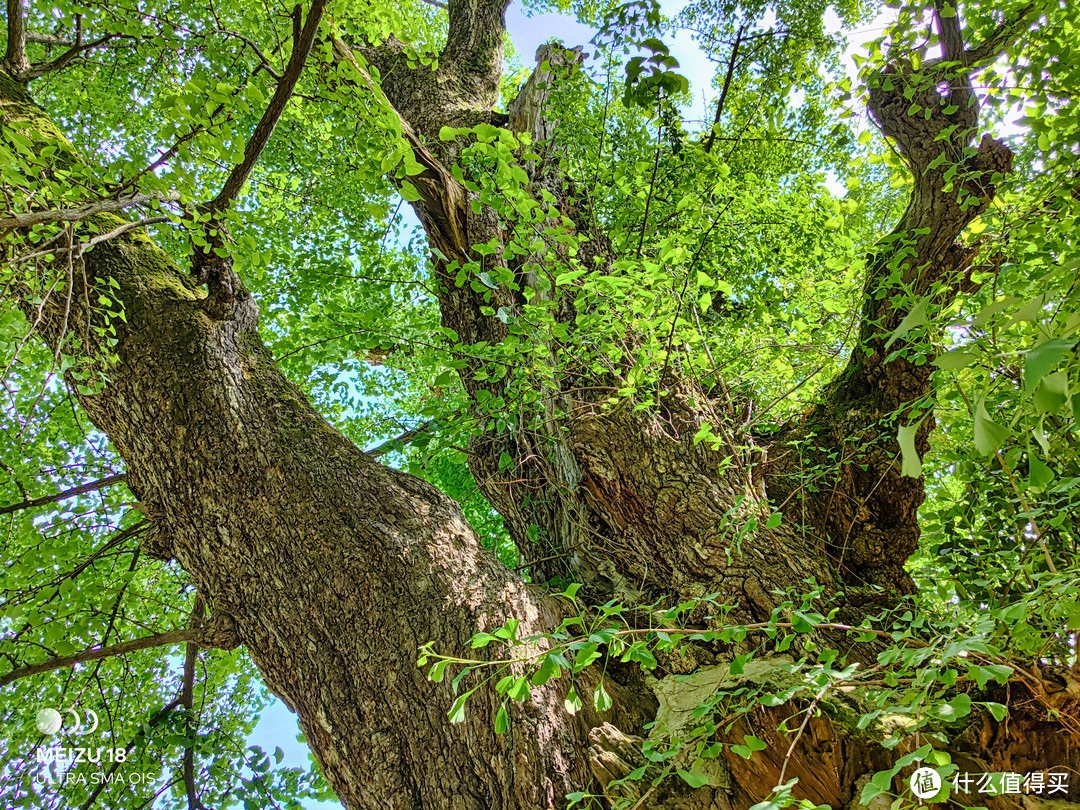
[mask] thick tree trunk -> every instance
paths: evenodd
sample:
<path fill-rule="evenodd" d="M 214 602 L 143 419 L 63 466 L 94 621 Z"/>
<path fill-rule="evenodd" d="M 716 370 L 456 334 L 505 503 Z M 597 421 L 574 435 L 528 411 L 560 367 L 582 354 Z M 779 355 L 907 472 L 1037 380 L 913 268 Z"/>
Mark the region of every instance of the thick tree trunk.
<path fill-rule="evenodd" d="M 86 253 L 86 273 L 104 292 L 106 278 L 116 279 L 127 320 L 118 333 L 120 362 L 109 370 L 109 383 L 98 395 L 80 396 L 80 402 L 126 462 L 129 486 L 155 524 L 154 553 L 175 558 L 187 571 L 223 633 L 246 647 L 270 688 L 295 712 L 328 780 L 347 808 L 416 808 L 556 807 L 566 793 L 586 780 L 584 721 L 562 711 L 565 683 L 535 689 L 528 705 L 514 709 L 510 734 L 495 736 L 492 723 L 501 697 L 481 689 L 469 703 L 469 723 L 451 724 L 446 720 L 453 698 L 449 683 L 431 684 L 416 663 L 419 645 L 435 640 L 440 650 L 466 656 L 472 635 L 518 618 L 522 637 L 552 630 L 561 612 L 557 602 L 506 569 L 482 546 L 454 503 L 422 480 L 381 466 L 324 421 L 279 370 L 256 332 L 257 308 L 250 297 L 239 300 L 219 319 L 208 312 L 219 312 L 145 235 L 123 235 Z M 74 290 L 73 310 L 65 316 L 66 291 L 46 302 L 40 334 L 56 343 L 65 324 L 85 321 L 82 290 Z M 42 118 L 21 90 L 0 76 L 4 122 Z M 101 217 L 94 223 L 106 231 L 117 223 Z"/>
<path fill-rule="evenodd" d="M 244 643 L 269 686 L 294 711 L 332 787 L 348 808 L 557 808 L 573 790 L 601 789 L 643 763 L 634 745 L 646 723 L 726 672 L 729 650 L 703 645 L 662 681 L 647 677 L 633 665 L 612 665 L 606 672 L 613 708 L 565 713 L 566 676 L 534 689 L 525 704 L 510 703 L 510 732 L 497 736 L 492 728 L 501 697 L 487 684 L 472 695 L 464 724 L 448 723 L 452 686 L 428 681 L 415 661 L 419 646 L 433 640 L 441 653 L 475 657 L 469 638 L 514 618 L 521 638 L 556 627 L 567 605 L 509 571 L 484 549 L 454 503 L 426 483 L 378 464 L 325 422 L 280 371 L 257 335 L 257 307 L 250 297 L 213 301 L 145 237 L 133 230 L 86 253 L 87 277 L 96 285 L 115 278 L 128 321 L 119 331 L 119 360 L 102 391 L 78 399 L 125 460 L 129 485 L 155 523 L 153 551 L 178 560 L 206 601 L 223 642 Z M 915 511 L 922 497 L 921 483 L 899 476 L 891 434 L 880 435 L 882 419 L 928 392 L 927 372 L 902 360 L 885 365 L 883 339 L 903 316 L 874 295 L 893 265 L 881 258 L 870 267 L 862 352 L 832 387 L 825 405 L 782 438 L 812 453 L 828 451 L 855 429 L 872 432 L 864 470 L 838 481 L 840 509 L 798 494 L 810 536 L 784 525 L 736 539 L 740 525 L 769 515 L 769 500 L 791 496 L 789 455 L 745 449 L 751 437 L 732 435 L 719 453 L 692 442 L 703 420 L 731 432 L 735 414 L 674 374 L 660 415 L 608 410 L 555 391 L 544 419 L 528 431 L 475 441 L 472 466 L 481 487 L 526 553 L 551 554 L 595 596 L 694 598 L 717 592 L 742 622 L 767 619 L 777 605 L 773 591 L 801 587 L 810 575 L 830 593 L 849 592 L 845 618 L 853 624 L 892 598 L 857 586 L 912 587 L 901 569 L 918 536 Z M 471 256 L 471 246 L 499 233 L 489 211 L 472 211 L 468 193 L 443 165 L 453 154 L 431 152 L 439 127 L 489 121 L 498 83 L 502 4 L 452 4 L 449 53 L 468 58 L 439 77 L 423 68 L 382 89 L 401 115 L 420 164 L 418 211 L 434 246 L 449 260 Z M 839 808 L 853 801 L 862 777 L 890 764 L 896 756 L 855 726 L 851 699 L 828 696 L 804 733 L 801 752 L 789 761 L 775 727 L 790 707 L 752 715 L 719 737 L 738 742 L 753 732 L 773 745 L 747 762 L 727 752 L 705 787 L 693 791 L 678 779 L 651 793 L 643 782 L 641 807 L 743 808 L 765 797 L 781 776 L 800 778 L 796 795 Z M 973 771 L 1080 766 L 1076 744 L 1034 710 L 1023 710 L 1015 697 L 1008 727 L 984 719 L 953 745 L 956 760 Z M 975 210 L 951 210 L 932 177 L 918 184 L 900 233 L 939 223 L 917 246 L 910 268 L 921 294 L 945 279 L 940 295 L 952 294 L 971 259 L 954 241 Z M 440 297 L 444 319 L 465 343 L 500 340 L 506 334 L 468 285 L 458 287 L 443 264 Z M 51 126 L 17 84 L 0 75 L 3 120 Z M 973 162 L 973 191 L 984 205 L 992 193 L 990 173 L 1008 168 L 1002 147 L 986 141 Z M 77 311 L 84 296 L 75 286 L 45 302 L 40 333 L 55 345 L 65 329 L 67 294 Z M 543 82 L 536 81 L 511 112 L 519 126 L 543 131 Z M 394 42 L 359 52 L 385 76 L 399 55 Z M 888 117 L 896 99 L 878 94 L 874 109 L 887 133 L 901 141 L 904 126 Z M 745 677 L 783 683 L 780 657 Z M 509 484 L 523 478 L 546 497 L 523 500 Z M 553 186 L 550 168 L 533 167 L 536 188 Z M 469 391 L 498 386 L 463 370 Z M 527 527 L 540 526 L 549 545 L 536 548 Z M 586 670 L 576 688 L 584 695 L 599 676 Z M 499 469 L 503 452 L 516 461 L 512 471 Z M 512 290 L 501 289 L 494 297 L 512 304 Z M 597 241 L 589 249 L 602 257 L 609 248 Z M 560 570 L 537 562 L 534 572 Z"/>

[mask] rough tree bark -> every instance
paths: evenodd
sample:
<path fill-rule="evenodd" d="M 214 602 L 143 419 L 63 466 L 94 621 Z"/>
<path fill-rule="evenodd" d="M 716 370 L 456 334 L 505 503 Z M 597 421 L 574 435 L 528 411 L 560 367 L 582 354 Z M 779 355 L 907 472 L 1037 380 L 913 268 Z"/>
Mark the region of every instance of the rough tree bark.
<path fill-rule="evenodd" d="M 114 277 L 128 319 L 119 332 L 119 359 L 102 391 L 78 399 L 124 460 L 128 485 L 155 524 L 148 548 L 179 561 L 208 605 L 222 643 L 243 643 L 271 689 L 293 709 L 332 787 L 347 808 L 558 808 L 571 790 L 600 789 L 638 764 L 633 743 L 678 685 L 646 678 L 632 664 L 607 670 L 614 707 L 568 715 L 562 707 L 567 678 L 534 689 L 525 705 L 513 704 L 509 733 L 493 734 L 498 695 L 483 688 L 472 697 L 466 723 L 449 724 L 450 686 L 429 682 L 415 663 L 417 647 L 433 639 L 441 652 L 474 656 L 468 639 L 515 617 L 522 635 L 542 634 L 557 625 L 567 605 L 508 570 L 483 548 L 456 505 L 429 484 L 378 464 L 324 421 L 280 371 L 257 334 L 258 307 L 249 295 L 215 301 L 143 234 L 132 229 L 85 254 L 87 277 L 96 285 Z M 966 162 L 965 189 L 976 202 L 962 207 L 931 163 L 942 149 L 959 157 L 974 137 L 978 109 L 968 85 L 953 90 L 958 113 L 941 114 L 934 83 L 917 90 L 930 120 L 905 117 L 909 65 L 890 68 L 893 90 L 873 89 L 870 111 L 912 166 L 916 181 L 907 214 L 869 264 L 860 350 L 828 389 L 824 404 L 766 447 L 739 431 L 732 407 L 671 372 L 660 414 L 648 416 L 554 392 L 545 419 L 514 435 L 489 433 L 470 444 L 475 478 L 527 556 L 558 558 L 533 566 L 536 574 L 571 573 L 594 598 L 696 597 L 717 592 L 744 622 L 767 619 L 775 606 L 774 588 L 798 587 L 811 575 L 831 593 L 848 593 L 845 619 L 855 622 L 913 587 L 902 567 L 917 542 L 921 481 L 900 477 L 887 416 L 920 400 L 930 391 L 927 366 L 886 359 L 885 341 L 905 313 L 877 295 L 896 267 L 917 291 L 943 300 L 964 286 L 972 255 L 956 237 L 993 195 L 994 174 L 1009 171 L 1009 152 L 988 138 Z M 448 170 L 454 147 L 439 144 L 439 128 L 495 121 L 505 1 L 451 0 L 448 41 L 437 68 L 408 67 L 399 42 L 334 50 L 370 74 L 397 114 L 424 172 L 412 180 L 422 196 L 415 206 L 437 256 L 443 319 L 465 343 L 503 340 L 505 325 L 480 311 L 492 302 L 454 281 L 445 265 L 501 233 L 492 211 L 471 209 L 470 194 Z M 796 795 L 839 808 L 853 801 L 861 778 L 889 764 L 895 756 L 846 722 L 842 704 L 823 702 L 785 776 L 801 778 Z M 1027 770 L 1058 764 L 1080 769 L 1076 742 L 1014 697 L 1009 727 L 982 719 L 953 745 L 956 760 L 974 770 Z M 749 761 L 729 756 L 703 789 L 674 785 L 649 795 L 642 807 L 745 807 L 766 796 L 779 777 L 787 744 L 771 730 L 790 708 L 775 710 L 752 730 L 773 745 Z M 827 453 L 855 434 L 866 436 L 859 458 L 824 496 L 802 495 L 793 483 L 793 452 Z M 509 126 L 547 139 L 559 130 L 542 115 L 549 82 L 576 62 L 576 53 L 552 49 L 510 110 Z M 765 518 L 770 500 L 793 500 L 813 531 L 809 535 L 782 527 L 748 536 L 734 555 L 730 515 Z M 55 136 L 56 130 L 19 82 L 0 73 L 0 116 Z M 86 318 L 76 278 L 73 287 L 44 301 L 40 335 L 55 346 L 67 323 Z M 571 212 L 573 195 L 561 185 L 555 160 L 529 166 L 533 189 L 547 188 Z M 722 670 L 730 650 L 700 646 L 682 672 Z M 715 452 L 692 440 L 705 419 L 727 435 L 727 447 Z M 471 392 L 498 387 L 464 369 L 463 382 Z M 597 236 L 583 250 L 610 261 L 612 247 Z M 951 56 L 968 61 L 993 55 L 961 45 Z M 492 291 L 493 302 L 513 304 L 513 290 Z M 101 213 L 95 223 L 105 231 L 123 222 Z M 932 420 L 927 417 L 917 439 L 925 452 Z M 533 497 L 522 499 L 511 482 L 525 479 Z M 540 549 L 527 532 L 538 525 L 547 543 Z M 516 460 L 511 470 L 499 469 L 503 452 Z M 573 319 L 573 302 L 566 300 L 560 317 Z M 901 240 L 909 258 L 895 263 Z"/>

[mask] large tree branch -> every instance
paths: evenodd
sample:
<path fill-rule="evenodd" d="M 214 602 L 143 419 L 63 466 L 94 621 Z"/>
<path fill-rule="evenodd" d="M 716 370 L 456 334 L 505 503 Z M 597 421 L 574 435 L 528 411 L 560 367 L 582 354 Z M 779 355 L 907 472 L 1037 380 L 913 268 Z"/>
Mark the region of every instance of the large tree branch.
<path fill-rule="evenodd" d="M 502 70 L 502 46 L 505 29 L 505 12 L 510 0 L 450 0 L 448 11 L 449 25 L 447 39 L 440 62 L 449 70 L 469 79 L 480 89 L 497 92 L 498 83 Z"/>
<path fill-rule="evenodd" d="M 219 192 L 207 207 L 214 210 L 223 210 L 233 202 L 240 192 L 250 173 L 269 140 L 299 80 L 311 49 L 328 0 L 313 0 L 303 27 L 295 38 L 289 62 L 260 120 L 245 147 L 243 160 L 232 171 Z"/>
<path fill-rule="evenodd" d="M 943 58 L 947 61 L 957 63 L 963 66 L 967 63 L 968 53 L 965 48 L 961 31 L 959 15 L 955 6 L 950 6 L 946 0 L 934 0 L 934 16 L 942 51 Z"/>
<path fill-rule="evenodd" d="M 0 218 L 0 229 L 12 229 L 56 222 L 75 222 L 87 219 L 97 215 L 118 212 L 130 207 L 148 204 L 155 201 L 162 202 L 176 202 L 180 200 L 179 192 L 153 192 L 127 195 L 112 199 L 104 199 L 65 209 L 35 211 L 23 214 L 15 214 Z"/>
<path fill-rule="evenodd" d="M 927 451 L 934 422 L 930 408 L 932 362 L 918 328 L 905 335 L 897 331 L 916 306 L 923 307 L 930 318 L 970 284 L 970 267 L 978 249 L 958 241 L 961 233 L 992 201 L 1001 178 L 1011 172 L 1012 154 L 1004 144 L 985 135 L 975 147 L 979 107 L 969 70 L 983 54 L 982 46 L 973 53 L 965 50 L 958 20 L 938 2 L 935 13 L 944 56 L 917 68 L 899 59 L 870 80 L 869 111 L 884 135 L 893 141 L 913 174 L 908 207 L 896 226 L 868 257 L 858 341 L 844 370 L 824 388 L 822 403 L 783 433 L 780 442 L 792 442 L 800 448 L 792 454 L 777 453 L 767 476 L 769 494 L 779 503 L 799 498 L 805 519 L 829 543 L 828 554 L 842 564 L 845 577 L 851 583 L 870 583 L 909 593 L 915 587 L 903 567 L 919 540 L 918 509 L 926 495 L 922 480 L 902 475 L 897 457 L 896 418 L 908 425 L 918 423 L 914 446 L 920 455 Z M 828 466 L 827 453 L 846 459 L 851 435 L 878 436 L 838 471 L 831 497 L 824 501 L 807 496 L 789 464 L 796 456 Z M 1003 26 L 992 38 L 997 42 L 1006 30 L 1014 36 L 1025 25 L 1026 12 Z M 948 85 L 944 99 L 939 88 Z"/>
<path fill-rule="evenodd" d="M 704 152 L 710 152 L 717 136 L 717 129 L 724 111 L 726 101 L 734 74 L 736 62 L 741 44 L 745 26 L 740 26 L 728 62 L 712 126 L 704 147 Z"/>
<path fill-rule="evenodd" d="M 97 39 L 87 43 L 81 43 L 81 27 L 76 42 L 70 49 L 56 58 L 47 62 L 36 63 L 23 72 L 20 77 L 26 81 L 32 80 L 62 69 L 70 63 L 77 57 L 95 48 L 102 47 L 119 38 L 127 38 L 126 35 L 114 34 L 107 34 Z"/>
<path fill-rule="evenodd" d="M 54 503 L 73 497 L 106 488 L 126 480 L 126 474 L 116 474 L 51 495 L 30 499 L 0 507 L 0 515 L 10 514 L 14 512 Z"/>
<path fill-rule="evenodd" d="M 266 683 L 296 714 L 324 773 L 343 803 L 350 808 L 440 806 L 447 796 L 462 796 L 464 808 L 490 807 L 497 800 L 509 806 L 556 810 L 565 794 L 588 779 L 584 743 L 591 708 L 572 718 L 561 709 L 569 684 L 566 679 L 536 687 L 526 705 L 510 704 L 510 733 L 495 737 L 491 724 L 504 698 L 488 689 L 475 692 L 468 711 L 480 722 L 452 725 L 446 718 L 455 698 L 449 683 L 429 682 L 416 667 L 416 649 L 431 639 L 452 654 L 467 656 L 472 635 L 517 618 L 520 637 L 539 636 L 558 624 L 563 606 L 502 565 L 465 521 L 459 507 L 428 483 L 380 465 L 324 421 L 280 371 L 258 336 L 255 305 L 207 319 L 199 298 L 164 254 L 146 238 L 124 234 L 85 254 L 86 277 L 92 285 L 114 277 L 128 322 L 116 324 L 118 361 L 101 392 L 74 395 L 124 459 L 130 486 L 171 540 L 169 552 L 188 574 L 215 616 L 229 617 Z M 0 83 L 0 105 L 7 120 L 40 121 L 41 113 L 24 92 Z M 47 300 L 38 334 L 47 342 L 57 340 L 63 315 L 61 304 Z M 163 640 L 205 643 L 206 637 L 177 630 Z M 494 645 L 482 654 L 500 659 L 507 654 Z M 509 659 L 498 664 L 519 672 L 522 666 Z M 91 650 L 78 660 L 107 653 Z M 516 753 L 530 750 L 526 763 Z"/>
<path fill-rule="evenodd" d="M 6 6 L 7 26 L 7 43 L 5 55 L 2 62 L 0 68 L 17 78 L 21 78 L 23 74 L 29 67 L 29 63 L 26 52 L 26 42 L 27 34 L 24 11 L 21 0 L 7 0 Z"/>
<path fill-rule="evenodd" d="M 201 237 L 193 238 L 193 255 L 192 274 L 198 284 L 207 283 L 209 294 L 202 304 L 205 311 L 218 320 L 226 319 L 236 307 L 246 306 L 249 296 L 233 266 L 226 245 L 228 234 L 226 226 L 218 215 L 228 209 L 238 196 L 269 140 L 293 93 L 306 64 L 328 0 L 313 0 L 306 20 L 300 25 L 300 4 L 295 7 L 293 16 L 294 26 L 293 52 L 269 102 L 245 147 L 243 159 L 230 173 L 218 194 L 209 202 L 201 206 L 199 210 L 211 214 Z"/>
<path fill-rule="evenodd" d="M 194 641 L 202 637 L 204 631 L 198 628 L 183 628 L 164 632 L 105 647 L 93 648 L 68 656 L 61 656 L 38 663 L 19 668 L 0 676 L 0 688 L 18 680 L 58 669 L 72 667 L 78 664 L 104 659 L 152 648 Z"/>
<path fill-rule="evenodd" d="M 1009 44 L 1015 43 L 1017 39 L 1031 24 L 1031 18 L 1037 7 L 1033 2 L 1023 7 L 1005 20 L 985 37 L 977 46 L 970 48 L 964 47 L 958 16 L 948 17 L 945 9 L 949 4 L 941 0 L 935 0 L 934 16 L 942 45 L 943 57 L 929 60 L 924 64 L 924 70 L 933 70 L 947 63 L 958 64 L 970 67 L 979 67 L 991 63 L 1002 55 Z"/>

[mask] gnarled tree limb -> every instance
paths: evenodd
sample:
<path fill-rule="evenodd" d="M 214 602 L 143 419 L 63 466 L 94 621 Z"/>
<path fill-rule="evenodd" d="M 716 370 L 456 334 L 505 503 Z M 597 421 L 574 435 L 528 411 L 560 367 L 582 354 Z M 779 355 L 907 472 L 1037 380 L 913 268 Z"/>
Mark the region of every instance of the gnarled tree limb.
<path fill-rule="evenodd" d="M 152 192 L 131 194 L 112 199 L 104 199 L 65 209 L 35 211 L 23 214 L 16 214 L 0 218 L 0 228 L 9 229 L 31 226 L 55 222 L 76 222 L 101 214 L 118 212 L 130 207 L 142 205 L 155 201 L 164 202 L 178 202 L 181 195 L 177 192 Z"/>

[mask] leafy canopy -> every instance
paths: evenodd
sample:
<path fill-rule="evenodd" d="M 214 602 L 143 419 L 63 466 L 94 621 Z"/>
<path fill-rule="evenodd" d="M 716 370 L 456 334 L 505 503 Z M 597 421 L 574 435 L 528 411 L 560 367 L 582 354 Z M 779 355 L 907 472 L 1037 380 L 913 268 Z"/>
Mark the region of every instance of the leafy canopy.
<path fill-rule="evenodd" d="M 505 222 L 513 249 L 537 257 L 539 288 L 573 288 L 582 315 L 571 332 L 555 319 L 550 300 L 523 291 L 514 304 L 485 313 L 507 323 L 511 337 L 500 345 L 465 345 L 441 326 L 425 248 L 405 206 L 416 164 L 379 90 L 343 78 L 331 55 L 331 34 L 356 43 L 398 37 L 417 62 L 434 59 L 446 31 L 446 14 L 437 4 L 339 2 L 326 19 L 311 62 L 229 219 L 235 265 L 262 308 L 262 332 L 284 369 L 347 436 L 449 492 L 504 561 L 517 565 L 517 551 L 468 474 L 463 447 L 487 415 L 511 427 L 536 408 L 543 387 L 585 369 L 582 385 L 602 385 L 612 401 L 650 409 L 667 367 L 731 391 L 745 406 L 747 427 L 765 435 L 806 409 L 854 349 L 865 256 L 900 215 L 913 178 L 864 117 L 865 83 L 897 52 L 930 59 L 938 44 L 918 6 L 694 1 L 669 19 L 659 5 L 567 2 L 529 6 L 565 10 L 599 27 L 593 60 L 557 86 L 552 103 L 564 169 L 595 233 L 609 240 L 621 258 L 601 274 L 580 249 L 583 237 L 562 229 L 554 202 L 525 192 L 522 153 L 543 148 L 493 126 L 444 133 L 460 150 L 458 175 Z M 927 479 L 923 542 L 911 566 L 922 586 L 919 620 L 972 629 L 1003 655 L 1067 665 L 1075 661 L 1080 615 L 1076 566 L 1080 389 L 1076 177 L 1080 35 L 1064 9 L 1048 3 L 1042 24 L 981 75 L 984 123 L 1016 152 L 1016 171 L 964 237 L 994 261 L 970 294 L 941 309 L 934 300 L 916 301 L 897 334 L 908 356 L 935 363 L 937 428 L 931 455 L 918 460 L 909 424 L 896 424 L 905 472 Z M 182 267 L 190 261 L 190 207 L 213 197 L 243 149 L 290 55 L 292 20 L 282 8 L 232 0 L 62 3 L 28 8 L 31 62 L 49 61 L 65 49 L 48 39 L 102 43 L 33 83 L 33 94 L 58 127 L 49 151 L 32 153 L 22 132 L 0 130 L 0 185 L 11 210 L 69 207 L 118 188 L 162 197 L 139 211 L 154 237 Z M 0 618 L 4 670 L 186 624 L 193 595 L 182 570 L 139 554 L 147 522 L 121 488 L 95 490 L 5 515 Z M 245 740 L 267 697 L 242 652 L 200 656 L 194 706 L 153 721 L 177 694 L 183 662 L 165 651 L 149 651 L 29 678 L 0 694 L 4 716 L 23 720 L 27 704 L 94 707 L 118 746 L 138 739 L 139 769 L 154 772 L 159 807 L 184 806 L 178 769 L 186 748 L 195 751 L 207 805 L 289 806 L 327 791 L 317 774 L 278 768 Z M 5 386 L 0 473 L 6 505 L 68 490 L 121 470 L 115 452 L 75 404 L 58 376 L 72 369 L 80 385 L 99 385 L 111 362 L 76 367 L 79 332 L 55 354 L 27 337 L 32 324 L 19 309 L 0 310 Z M 35 783 L 35 765 L 0 787 L 12 807 L 76 806 L 89 800 L 93 786 Z M 0 283 L 49 290 L 67 270 L 6 245 Z M 716 69 L 715 76 L 682 77 L 670 36 L 688 28 Z M 1021 4 L 983 1 L 954 8 L 975 41 Z M 455 372 L 474 357 L 507 386 L 487 401 L 470 402 Z M 43 740 L 32 726 L 18 721 L 0 746 L 0 759 L 21 763 Z M 518 283 L 476 264 L 457 267 L 460 282 L 480 290 Z M 831 32 L 831 19 L 849 28 L 885 20 L 881 36 L 867 45 Z M 937 697 L 956 675 L 946 660 L 920 687 Z M 36 227 L 37 242 L 83 238 L 63 223 Z M 807 487 L 825 491 L 841 465 L 809 470 Z M 647 664 L 650 649 L 631 640 L 611 650 Z M 146 795 L 110 791 L 109 807 L 140 806 Z M 528 67 L 504 77 L 503 104 L 514 98 Z M 855 45 L 860 79 L 845 77 L 842 54 Z M 701 91 L 710 97 L 703 120 L 691 114 Z M 918 695 L 889 693 L 892 701 L 915 707 Z M 93 305 L 123 318 L 107 294 Z"/>

